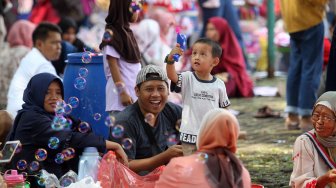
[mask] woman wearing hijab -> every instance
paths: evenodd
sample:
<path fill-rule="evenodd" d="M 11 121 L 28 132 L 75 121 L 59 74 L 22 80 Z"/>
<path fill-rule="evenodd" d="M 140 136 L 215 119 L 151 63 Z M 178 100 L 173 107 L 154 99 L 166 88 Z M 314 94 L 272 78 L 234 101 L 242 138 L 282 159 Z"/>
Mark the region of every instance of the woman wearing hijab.
<path fill-rule="evenodd" d="M 140 59 L 141 55 L 136 40 L 130 27 L 130 23 L 136 21 L 138 17 L 138 11 L 132 8 L 140 7 L 138 0 L 110 0 L 110 4 L 108 14 L 105 20 L 106 21 L 105 32 L 102 43 L 100 44 L 100 48 L 103 51 L 104 67 L 105 76 L 107 81 L 106 88 L 106 111 L 110 113 L 115 114 L 123 110 L 127 106 L 133 103 L 137 98 L 134 89 L 136 81 L 136 76 L 141 68 Z"/>
<path fill-rule="evenodd" d="M 19 111 L 14 121 L 14 124 L 6 140 L 20 140 L 22 147 L 22 151 L 14 155 L 11 164 L 11 169 L 17 169 L 21 171 L 25 171 L 31 175 L 37 174 L 40 169 L 44 169 L 48 172 L 54 174 L 59 178 L 71 169 L 77 172 L 78 158 L 83 148 L 88 147 L 96 147 L 98 151 L 103 153 L 107 149 L 112 149 L 119 155 L 124 163 L 127 164 L 127 157 L 120 145 L 114 142 L 106 141 L 103 137 L 97 136 L 93 132 L 84 133 L 78 132 L 77 128 L 78 122 L 72 119 L 72 129 L 57 130 L 52 125 L 59 116 L 55 117 L 55 109 L 57 102 L 63 100 L 64 96 L 64 89 L 61 80 L 57 77 L 48 73 L 41 73 L 32 77 L 27 86 L 24 92 L 22 110 Z M 65 155 L 70 153 L 64 151 L 74 151 L 76 156 L 68 161 Z M 50 142 L 51 138 L 55 142 Z M 48 155 L 45 159 L 43 155 Z M 61 157 L 61 152 L 64 157 Z"/>
<path fill-rule="evenodd" d="M 152 19 L 145 19 L 141 21 L 140 21 L 138 25 L 135 27 L 134 32 L 141 54 L 142 61 L 142 65 L 145 66 L 149 64 L 153 64 L 162 67 L 164 66 L 164 60 L 166 55 L 170 52 L 171 48 L 160 40 L 160 28 L 158 22 Z"/>
<path fill-rule="evenodd" d="M 0 65 L 0 104 L 7 104 L 7 95 L 9 87 L 10 82 L 14 74 L 18 67 L 21 60 L 31 49 L 33 45 L 32 34 L 36 26 L 29 21 L 25 20 L 18 20 L 13 24 L 8 33 L 7 38 L 7 44 L 4 37 L 0 37 L 0 60 L 1 58 Z"/>
<path fill-rule="evenodd" d="M 336 114 L 336 92 L 329 91 L 321 95 L 316 102 L 313 108 L 312 117 L 313 129 L 299 136 L 296 140 L 293 147 L 293 170 L 290 179 L 290 185 L 295 188 L 308 187 L 336 187 Z"/>
<path fill-rule="evenodd" d="M 193 188 L 197 187 L 208 188 L 220 188 L 225 187 L 250 188 L 251 184 L 250 175 L 241 162 L 235 155 L 237 148 L 237 141 L 239 133 L 239 125 L 237 120 L 228 110 L 216 108 L 210 111 L 203 118 L 197 140 L 198 153 L 189 156 L 173 158 L 165 168 L 156 185 L 156 187 L 165 188 L 174 187 Z"/>
<path fill-rule="evenodd" d="M 211 39 L 219 43 L 223 49 L 221 61 L 217 66 L 212 69 L 212 74 L 216 75 L 220 78 L 222 78 L 225 83 L 227 91 L 229 97 L 253 97 L 253 83 L 246 71 L 243 54 L 238 42 L 226 20 L 220 17 L 213 17 L 208 20 L 206 27 L 206 37 Z"/>

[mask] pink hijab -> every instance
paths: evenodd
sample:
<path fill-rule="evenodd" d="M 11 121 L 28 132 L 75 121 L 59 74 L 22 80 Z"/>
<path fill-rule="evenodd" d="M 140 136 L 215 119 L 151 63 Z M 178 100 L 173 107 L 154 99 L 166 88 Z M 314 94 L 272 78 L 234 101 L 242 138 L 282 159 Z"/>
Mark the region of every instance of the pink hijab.
<path fill-rule="evenodd" d="M 32 34 L 36 26 L 36 25 L 29 21 L 25 20 L 18 20 L 13 24 L 8 33 L 7 40 L 10 45 L 10 47 L 20 46 L 25 46 L 29 48 L 32 48 L 33 44 L 32 38 Z"/>
<path fill-rule="evenodd" d="M 217 66 L 212 69 L 212 74 L 216 74 L 224 72 L 228 72 L 235 80 L 235 84 L 237 85 L 238 92 L 238 97 L 253 97 L 253 83 L 246 71 L 244 59 L 242 51 L 237 39 L 234 33 L 225 19 L 220 17 L 213 17 L 208 20 L 208 22 L 213 24 L 218 32 L 220 36 L 220 38 L 218 42 L 221 46 L 223 50 L 221 61 Z"/>

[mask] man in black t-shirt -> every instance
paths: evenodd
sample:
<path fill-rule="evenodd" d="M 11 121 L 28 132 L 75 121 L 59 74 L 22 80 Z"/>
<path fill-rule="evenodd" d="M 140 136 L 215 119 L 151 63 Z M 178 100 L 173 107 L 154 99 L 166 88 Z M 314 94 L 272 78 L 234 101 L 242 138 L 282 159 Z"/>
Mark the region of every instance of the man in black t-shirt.
<path fill-rule="evenodd" d="M 169 162 L 171 158 L 183 155 L 181 145 L 176 145 L 178 142 L 178 131 L 176 128 L 176 123 L 181 119 L 182 107 L 166 101 L 169 93 L 168 88 L 168 79 L 166 74 L 160 67 L 153 65 L 149 65 L 141 69 L 137 76 L 135 91 L 138 99 L 135 103 L 129 106 L 117 115 L 116 118 L 115 126 L 110 128 L 110 139 L 119 143 L 122 144 L 129 159 L 129 165 L 130 169 L 138 173 L 143 174 Z M 124 130 L 123 134 L 121 134 L 123 128 Z M 119 90 L 123 88 L 118 88 Z"/>

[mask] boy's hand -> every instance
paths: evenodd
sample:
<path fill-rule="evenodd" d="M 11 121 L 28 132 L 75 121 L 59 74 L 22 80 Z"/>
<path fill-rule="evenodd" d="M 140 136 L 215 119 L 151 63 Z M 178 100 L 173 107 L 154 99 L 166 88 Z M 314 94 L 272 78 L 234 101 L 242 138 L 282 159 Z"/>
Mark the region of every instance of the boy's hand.
<path fill-rule="evenodd" d="M 169 54 L 168 59 L 168 61 L 174 61 L 173 56 L 173 55 L 177 54 L 181 56 L 183 54 L 183 50 L 184 49 L 180 48 L 180 44 L 177 43 L 174 48 L 173 48 Z"/>

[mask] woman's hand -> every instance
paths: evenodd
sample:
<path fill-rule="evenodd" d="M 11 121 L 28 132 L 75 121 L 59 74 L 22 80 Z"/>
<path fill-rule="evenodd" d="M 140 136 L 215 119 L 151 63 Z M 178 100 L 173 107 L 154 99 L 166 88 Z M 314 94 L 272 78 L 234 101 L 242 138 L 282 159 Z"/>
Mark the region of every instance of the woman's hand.
<path fill-rule="evenodd" d="M 120 92 L 120 94 L 119 94 L 121 102 L 123 106 L 127 106 L 133 104 L 133 101 L 129 94 L 124 90 L 125 91 Z"/>
<path fill-rule="evenodd" d="M 323 188 L 330 183 L 335 183 L 336 181 L 336 169 L 332 169 L 327 172 L 327 173 L 322 176 L 321 176 L 317 179 L 316 188 L 321 188 L 319 187 Z"/>
<path fill-rule="evenodd" d="M 109 150 L 113 150 L 116 154 L 118 160 L 123 164 L 128 167 L 128 158 L 126 154 L 120 144 L 116 143 L 117 142 L 107 141 L 106 139 L 106 148 Z"/>

